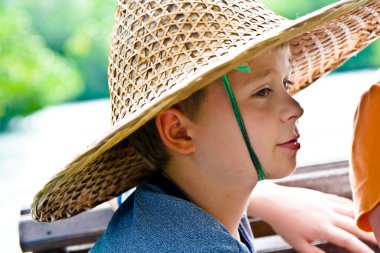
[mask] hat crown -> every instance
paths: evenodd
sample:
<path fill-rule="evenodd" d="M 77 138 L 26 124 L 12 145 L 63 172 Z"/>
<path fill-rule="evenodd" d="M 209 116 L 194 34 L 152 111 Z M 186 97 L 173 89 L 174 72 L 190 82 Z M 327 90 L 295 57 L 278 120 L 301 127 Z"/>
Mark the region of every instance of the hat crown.
<path fill-rule="evenodd" d="M 114 32 L 109 61 L 109 84 L 112 108 L 112 123 L 116 124 L 121 120 L 139 112 L 152 103 L 157 103 L 179 83 L 198 72 L 202 67 L 208 65 L 228 53 L 230 49 L 238 47 L 279 25 L 284 19 L 256 1 L 238 0 L 218 0 L 184 1 L 166 0 L 158 1 L 148 0 L 135 1 L 119 0 L 115 20 Z"/>

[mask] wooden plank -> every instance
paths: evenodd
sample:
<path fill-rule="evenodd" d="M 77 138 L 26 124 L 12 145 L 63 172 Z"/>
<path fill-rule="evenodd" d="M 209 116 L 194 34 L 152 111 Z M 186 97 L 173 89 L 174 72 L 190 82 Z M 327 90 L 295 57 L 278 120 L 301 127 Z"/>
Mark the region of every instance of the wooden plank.
<path fill-rule="evenodd" d="M 300 187 L 312 189 L 349 198 L 352 198 L 352 193 L 349 180 L 349 163 L 346 159 L 345 161 L 341 161 L 315 165 L 297 168 L 296 172 L 292 175 L 283 179 L 273 181 L 277 183 L 283 185 L 296 187 Z"/>
<path fill-rule="evenodd" d="M 23 252 L 29 251 L 36 252 L 52 250 L 64 249 L 69 246 L 93 243 L 99 238 L 106 228 L 110 219 L 114 212 L 111 208 L 98 208 L 85 212 L 69 219 L 48 223 L 39 223 L 34 221 L 28 213 L 21 216 L 19 224 L 20 245 Z"/>

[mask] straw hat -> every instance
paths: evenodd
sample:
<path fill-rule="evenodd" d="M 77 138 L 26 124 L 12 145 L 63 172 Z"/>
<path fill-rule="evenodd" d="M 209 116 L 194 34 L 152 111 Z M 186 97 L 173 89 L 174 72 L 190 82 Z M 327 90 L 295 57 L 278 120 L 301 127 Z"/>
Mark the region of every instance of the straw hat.
<path fill-rule="evenodd" d="M 292 79 L 295 84 L 292 94 L 306 87 L 323 75 L 329 72 L 377 38 L 380 32 L 380 1 L 372 0 L 342 1 L 293 21 L 278 15 L 254 0 L 190 0 L 186 1 L 170 0 L 118 0 L 112 43 L 109 56 L 109 85 L 111 98 L 113 127 L 106 135 L 79 155 L 46 185 L 36 196 L 32 205 L 32 217 L 39 221 L 52 221 L 72 216 L 97 205 L 133 187 L 143 178 L 153 171 L 128 143 L 127 137 L 164 109 L 174 105 L 243 63 L 247 62 L 259 52 L 287 41 L 291 48 Z"/>

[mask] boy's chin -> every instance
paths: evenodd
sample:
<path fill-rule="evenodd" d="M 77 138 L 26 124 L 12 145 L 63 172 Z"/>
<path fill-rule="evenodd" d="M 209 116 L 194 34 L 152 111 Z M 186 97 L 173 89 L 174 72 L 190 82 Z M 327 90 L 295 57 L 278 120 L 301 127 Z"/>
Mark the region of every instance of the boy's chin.
<path fill-rule="evenodd" d="M 267 179 L 279 179 L 284 178 L 290 175 L 295 171 L 296 167 L 295 165 L 286 169 L 284 168 L 278 169 L 273 171 L 266 174 Z"/>

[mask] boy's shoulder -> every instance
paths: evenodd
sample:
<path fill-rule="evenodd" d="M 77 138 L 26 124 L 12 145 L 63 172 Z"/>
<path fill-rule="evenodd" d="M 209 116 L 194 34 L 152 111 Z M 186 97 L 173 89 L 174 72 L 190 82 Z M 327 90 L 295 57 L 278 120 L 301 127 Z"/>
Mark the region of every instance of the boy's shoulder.
<path fill-rule="evenodd" d="M 234 239 L 226 228 L 222 225 L 213 217 L 195 205 L 185 200 L 168 195 L 155 186 L 143 181 L 139 185 L 134 193 L 119 208 L 111 220 L 106 231 L 91 251 L 92 253 L 99 252 L 211 252 L 249 252 L 242 244 Z"/>

